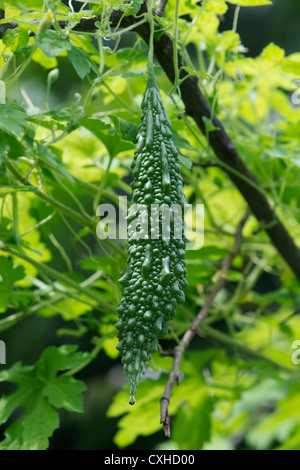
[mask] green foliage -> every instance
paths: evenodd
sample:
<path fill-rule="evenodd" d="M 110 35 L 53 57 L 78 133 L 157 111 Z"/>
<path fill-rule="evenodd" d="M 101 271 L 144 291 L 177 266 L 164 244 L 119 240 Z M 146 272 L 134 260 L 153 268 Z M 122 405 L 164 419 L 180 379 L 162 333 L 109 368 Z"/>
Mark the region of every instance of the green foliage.
<path fill-rule="evenodd" d="M 175 316 L 177 303 L 185 301 L 183 289 L 186 285 L 185 274 L 185 244 L 184 223 L 182 215 L 186 201 L 182 189 L 182 181 L 177 150 L 171 139 L 172 134 L 168 117 L 154 78 L 150 74 L 142 103 L 142 116 L 137 138 L 137 145 L 132 166 L 133 181 L 132 204 L 129 209 L 129 221 L 134 224 L 141 223 L 142 216 L 139 210 L 134 209 L 134 204 L 143 204 L 147 209 L 147 229 L 150 234 L 151 219 L 156 217 L 158 222 L 157 236 L 152 239 L 143 227 L 138 232 L 128 229 L 128 257 L 126 269 L 119 282 L 124 285 L 123 294 L 118 310 L 120 318 L 117 324 L 119 343 L 117 347 L 121 354 L 124 371 L 128 377 L 132 402 L 142 375 L 145 373 L 145 362 L 149 360 L 152 352 L 157 350 L 157 338 L 164 337 L 168 330 L 168 323 Z M 162 214 L 151 212 L 151 204 L 156 204 L 159 209 L 164 203 L 169 211 L 169 218 L 173 213 L 173 221 L 170 225 L 168 238 L 163 232 L 166 217 Z M 176 236 L 178 225 L 182 232 L 180 237 Z M 182 208 L 179 216 L 176 212 L 175 206 Z"/>

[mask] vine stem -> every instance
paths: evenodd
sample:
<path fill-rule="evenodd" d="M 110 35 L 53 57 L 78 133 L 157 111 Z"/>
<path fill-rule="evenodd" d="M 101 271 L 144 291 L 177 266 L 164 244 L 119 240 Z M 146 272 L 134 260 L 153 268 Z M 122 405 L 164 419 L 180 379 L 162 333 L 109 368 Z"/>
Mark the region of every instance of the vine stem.
<path fill-rule="evenodd" d="M 241 7 L 242 6 L 237 6 L 235 10 L 233 24 L 232 30 L 235 34 L 237 30 L 238 19 Z"/>
<path fill-rule="evenodd" d="M 103 190 L 105 187 L 109 173 L 113 159 L 114 158 L 113 155 L 109 155 L 109 160 L 103 176 L 102 177 L 99 187 L 95 196 L 94 203 L 94 212 L 96 212 L 102 196 L 103 192 Z"/>
<path fill-rule="evenodd" d="M 94 292 L 84 287 L 58 271 L 50 267 L 35 260 L 24 253 L 18 251 L 0 242 L 0 250 L 4 252 L 8 253 L 25 261 L 29 263 L 33 266 L 40 272 L 57 280 L 73 288 L 77 291 L 94 300 L 98 303 L 97 304 L 107 311 L 114 312 L 115 310 L 113 306 L 98 295 Z"/>

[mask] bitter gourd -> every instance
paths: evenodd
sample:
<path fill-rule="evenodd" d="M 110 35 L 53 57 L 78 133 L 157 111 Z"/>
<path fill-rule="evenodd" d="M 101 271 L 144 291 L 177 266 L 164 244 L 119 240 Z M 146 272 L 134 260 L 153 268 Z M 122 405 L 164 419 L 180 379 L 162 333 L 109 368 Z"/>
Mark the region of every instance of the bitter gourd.
<path fill-rule="evenodd" d="M 132 165 L 132 200 L 128 216 L 128 224 L 142 213 L 136 210 L 138 204 L 144 204 L 149 232 L 138 235 L 128 229 L 128 255 L 127 266 L 120 282 L 124 285 L 122 298 L 118 309 L 119 319 L 117 326 L 119 343 L 117 347 L 122 357 L 123 369 L 128 378 L 130 387 L 130 403 L 134 404 L 134 396 L 142 375 L 145 371 L 145 364 L 151 357 L 151 352 L 157 350 L 157 339 L 164 336 L 168 329 L 168 321 L 174 317 L 178 303 L 185 300 L 183 289 L 186 285 L 185 252 L 186 238 L 184 232 L 183 213 L 186 202 L 182 188 L 182 180 L 177 149 L 171 139 L 171 125 L 153 74 L 151 72 L 142 102 L 142 113 L 136 148 Z M 170 222 L 167 226 L 167 233 L 162 233 L 163 222 L 167 219 L 169 210 Z M 158 235 L 153 226 L 156 218 L 159 226 Z M 159 211 L 159 207 L 168 211 Z"/>

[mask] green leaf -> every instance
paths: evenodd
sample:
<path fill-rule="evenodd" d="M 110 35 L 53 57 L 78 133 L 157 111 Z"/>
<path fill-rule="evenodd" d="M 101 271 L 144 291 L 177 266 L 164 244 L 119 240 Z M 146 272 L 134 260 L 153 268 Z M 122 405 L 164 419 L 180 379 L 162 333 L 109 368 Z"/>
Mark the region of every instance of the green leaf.
<path fill-rule="evenodd" d="M 87 129 L 91 132 L 97 137 L 101 140 L 102 135 L 102 131 L 109 129 L 110 129 L 110 125 L 106 123 L 99 119 L 89 118 L 83 117 L 85 118 L 83 118 L 79 120 L 79 124 Z"/>
<path fill-rule="evenodd" d="M 83 412 L 82 393 L 87 390 L 86 385 L 82 382 L 76 380 L 72 377 L 66 376 L 62 376 L 54 378 L 54 380 L 47 384 L 44 390 L 44 394 L 48 399 L 51 405 L 59 409 L 63 408 L 71 412 Z"/>
<path fill-rule="evenodd" d="M 71 49 L 69 50 L 68 51 L 68 56 L 75 70 L 80 78 L 83 79 L 90 71 L 90 65 L 88 60 L 87 60 L 86 56 L 82 50 L 72 45 Z"/>
<path fill-rule="evenodd" d="M 40 10 L 43 8 L 44 2 L 43 0 L 30 0 L 30 4 L 28 4 L 28 2 L 24 0 L 22 2 L 17 0 L 7 0 L 3 2 L 1 2 L 3 5 L 3 7 L 9 5 L 20 8 L 21 6 L 23 10 L 26 10 L 29 6 L 29 9 L 35 10 Z"/>
<path fill-rule="evenodd" d="M 35 394 L 36 398 L 35 405 L 31 411 L 24 419 L 22 425 L 22 432 L 20 438 L 22 435 L 23 440 L 21 449 L 36 450 L 43 450 L 48 448 L 49 444 L 49 437 L 51 437 L 55 429 L 59 428 L 59 418 L 58 413 L 51 405 L 47 399 L 42 396 L 42 394 Z M 32 398 L 34 400 L 34 394 Z"/>
<path fill-rule="evenodd" d="M 63 371 L 72 369 L 76 368 L 86 361 L 91 357 L 88 353 L 76 352 L 77 349 L 77 345 L 65 345 L 58 348 L 52 347 L 48 347 L 42 354 L 39 360 L 37 361 L 36 366 L 37 375 L 43 379 L 48 380 L 53 379 L 58 371 Z"/>
<path fill-rule="evenodd" d="M 0 444 L 0 449 L 23 450 L 43 450 L 48 448 L 50 438 L 59 425 L 59 418 L 58 409 L 62 408 L 74 412 L 82 412 L 82 392 L 86 390 L 86 385 L 70 376 L 57 374 L 63 370 L 67 370 L 85 363 L 92 356 L 76 351 L 76 346 L 63 346 L 59 348 L 50 347 L 45 350 L 35 366 L 24 367 L 19 362 L 9 369 L 0 372 L 0 382 L 12 382 L 18 385 L 18 389 L 8 396 L 2 395 L 0 399 L 0 425 L 5 423 L 15 410 L 23 407 L 23 413 L 19 418 L 9 425 L 5 432 L 5 438 Z"/>
<path fill-rule="evenodd" d="M 62 300 L 58 302 L 56 302 L 54 306 L 49 305 L 39 310 L 39 315 L 44 316 L 48 316 L 46 317 L 57 315 L 60 313 L 65 320 L 71 320 L 81 316 L 92 310 L 92 306 L 85 303 L 90 300 L 82 295 L 78 295 L 76 299 L 68 298 Z M 80 302 L 81 299 L 84 302 Z"/>
<path fill-rule="evenodd" d="M 15 52 L 14 50 L 14 55 L 19 58 L 23 59 L 27 59 L 30 55 L 32 51 L 33 46 L 34 45 L 30 44 L 24 47 L 19 47 Z"/>
<path fill-rule="evenodd" d="M 119 118 L 119 122 L 120 130 L 121 131 L 123 140 L 127 140 L 131 142 L 136 143 L 137 142 L 137 138 L 139 127 L 134 124 L 121 118 Z"/>
<path fill-rule="evenodd" d="M 213 276 L 214 272 L 214 266 L 209 263 L 202 263 L 201 265 L 189 264 L 187 267 L 187 280 L 190 286 L 193 286 L 199 284 L 204 284 L 210 281 Z"/>

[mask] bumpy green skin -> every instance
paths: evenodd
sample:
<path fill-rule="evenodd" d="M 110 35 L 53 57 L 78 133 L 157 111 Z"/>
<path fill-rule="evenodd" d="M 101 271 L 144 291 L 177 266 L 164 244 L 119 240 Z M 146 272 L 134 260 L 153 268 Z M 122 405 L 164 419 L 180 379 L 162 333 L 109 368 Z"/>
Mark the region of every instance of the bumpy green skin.
<path fill-rule="evenodd" d="M 161 235 L 159 239 L 136 239 L 129 234 L 128 245 L 128 260 L 126 269 L 120 281 L 124 286 L 122 299 L 118 308 L 119 320 L 117 324 L 119 343 L 117 347 L 122 357 L 123 369 L 129 380 L 131 398 L 130 403 L 134 403 L 134 396 L 141 377 L 145 372 L 145 362 L 151 358 L 151 352 L 157 350 L 157 338 L 164 337 L 168 329 L 168 322 L 175 314 L 178 303 L 185 300 L 183 289 L 187 284 L 185 277 L 185 244 L 187 240 L 184 235 L 183 216 L 179 216 L 183 236 L 179 239 L 174 237 L 174 220 L 171 218 L 169 239 L 163 239 Z M 142 104 L 142 114 L 137 146 L 132 165 L 133 183 L 132 204 L 146 204 L 150 211 L 151 204 L 179 205 L 183 211 L 186 202 L 183 192 L 178 153 L 171 139 L 171 125 L 157 86 L 153 78 L 149 78 Z M 129 210 L 128 223 L 135 217 Z M 149 215 L 149 236 L 151 233 L 151 220 Z M 178 224 L 178 214 L 176 219 Z"/>

